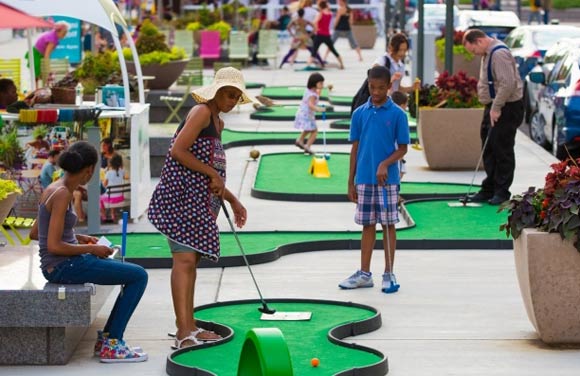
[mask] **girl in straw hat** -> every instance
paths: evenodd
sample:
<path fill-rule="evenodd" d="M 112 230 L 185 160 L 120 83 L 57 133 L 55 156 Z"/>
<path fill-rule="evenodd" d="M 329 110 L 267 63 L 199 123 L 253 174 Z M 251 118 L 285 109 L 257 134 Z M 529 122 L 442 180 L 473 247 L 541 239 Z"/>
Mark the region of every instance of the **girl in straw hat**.
<path fill-rule="evenodd" d="M 241 72 L 231 67 L 226 67 L 218 71 L 212 84 L 193 91 L 192 96 L 198 104 L 192 108 L 187 117 L 179 126 L 172 140 L 160 178 L 149 205 L 148 217 L 151 223 L 163 234 L 167 237 L 172 254 L 173 262 L 171 277 L 172 294 L 177 326 L 177 330 L 174 349 L 197 345 L 202 342 L 215 341 L 221 338 L 218 334 L 198 328 L 193 315 L 196 268 L 202 257 L 217 262 L 220 255 L 219 233 L 216 221 L 222 200 L 228 201 L 232 208 L 236 225 L 241 228 L 245 224 L 247 215 L 246 210 L 237 198 L 225 187 L 226 169 L 225 153 L 221 141 L 221 133 L 225 125 L 218 114 L 231 111 L 236 105 L 254 102 L 253 98 L 247 94 Z"/>

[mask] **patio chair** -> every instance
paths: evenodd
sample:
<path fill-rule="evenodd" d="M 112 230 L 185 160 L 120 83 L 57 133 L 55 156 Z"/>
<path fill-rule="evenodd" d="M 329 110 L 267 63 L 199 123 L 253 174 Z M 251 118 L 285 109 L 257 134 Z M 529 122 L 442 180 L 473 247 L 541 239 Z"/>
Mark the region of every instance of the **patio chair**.
<path fill-rule="evenodd" d="M 229 46 L 229 53 L 228 55 L 230 60 L 242 60 L 242 63 L 245 65 L 248 60 L 250 52 L 249 47 L 248 38 L 248 34 L 243 31 L 230 31 Z"/>
<path fill-rule="evenodd" d="M 259 30 L 258 50 L 257 59 L 274 59 L 274 67 L 277 67 L 278 40 L 278 31 L 274 30 Z"/>
<path fill-rule="evenodd" d="M 48 68 L 44 61 L 41 65 L 41 76 L 43 83 L 47 83 L 49 79 L 49 75 L 52 73 L 53 75 L 52 80 L 55 82 L 60 80 L 65 77 L 68 72 L 69 74 L 70 66 L 68 58 L 63 58 L 61 59 L 51 59 L 50 58 Z"/>
<path fill-rule="evenodd" d="M 211 31 L 205 30 L 200 33 L 200 41 L 199 56 L 204 59 L 219 59 L 221 55 L 221 48 L 220 35 L 218 31 Z"/>
<path fill-rule="evenodd" d="M 0 77 L 4 78 L 8 78 L 14 81 L 18 92 L 20 92 L 21 82 L 21 64 L 20 59 L 0 59 Z"/>
<path fill-rule="evenodd" d="M 183 120 L 179 114 L 180 110 L 191 94 L 191 87 L 203 85 L 203 60 L 198 57 L 193 57 L 187 65 L 186 68 L 178 80 L 178 84 L 187 86 L 182 96 L 169 95 L 159 97 L 166 104 L 170 111 L 170 113 L 163 123 L 166 124 L 170 122 L 175 118 L 179 123 Z"/>
<path fill-rule="evenodd" d="M 189 57 L 193 56 L 194 50 L 194 44 L 193 35 L 192 31 L 184 30 L 176 30 L 175 33 L 174 45 L 180 47 L 184 48 L 186 52 L 186 56 Z"/>

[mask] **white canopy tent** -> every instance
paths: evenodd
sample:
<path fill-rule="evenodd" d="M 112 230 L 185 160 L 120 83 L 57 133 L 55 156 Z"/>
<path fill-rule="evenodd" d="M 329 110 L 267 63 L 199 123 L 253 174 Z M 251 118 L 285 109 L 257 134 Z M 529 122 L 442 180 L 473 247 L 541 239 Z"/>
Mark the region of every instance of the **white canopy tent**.
<path fill-rule="evenodd" d="M 139 103 L 144 104 L 144 90 L 141 67 L 135 45 L 129 32 L 125 21 L 118 9 L 112 0 L 1 0 L 2 2 L 31 15 L 38 16 L 64 16 L 71 17 L 94 24 L 108 30 L 112 34 L 115 47 L 118 52 L 119 59 L 124 86 L 126 109 L 126 114 L 129 115 L 130 111 L 130 99 L 128 73 L 119 38 L 115 24 L 121 25 L 131 49 L 135 65 L 138 81 L 139 99 Z M 32 76 L 35 74 L 31 72 Z"/>

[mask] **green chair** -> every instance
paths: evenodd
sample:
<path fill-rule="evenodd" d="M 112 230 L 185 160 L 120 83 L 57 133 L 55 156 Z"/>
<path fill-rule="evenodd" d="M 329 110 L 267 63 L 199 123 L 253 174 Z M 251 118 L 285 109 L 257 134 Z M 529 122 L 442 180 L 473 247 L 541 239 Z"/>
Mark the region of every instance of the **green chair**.
<path fill-rule="evenodd" d="M 184 71 L 178 80 L 178 85 L 185 85 L 185 90 L 182 96 L 177 96 L 169 95 L 160 97 L 160 100 L 166 104 L 170 111 L 170 113 L 163 123 L 166 124 L 170 122 L 175 118 L 179 122 L 183 121 L 179 113 L 179 111 L 191 94 L 191 88 L 197 86 L 203 86 L 203 61 L 200 57 L 195 57 L 190 59 Z"/>
<path fill-rule="evenodd" d="M 47 83 L 49 75 L 52 73 L 54 82 L 58 81 L 65 77 L 70 71 L 70 65 L 67 57 L 60 59 L 51 59 L 47 61 L 44 58 L 41 67 L 41 76 L 43 83 Z M 48 61 L 48 67 L 46 64 Z"/>
<path fill-rule="evenodd" d="M 184 71 L 177 81 L 177 84 L 180 85 L 203 86 L 203 59 L 199 57 L 192 57 L 189 62 L 188 62 Z"/>
<path fill-rule="evenodd" d="M 229 46 L 229 51 L 228 56 L 230 60 L 241 60 L 244 65 L 245 65 L 249 58 L 250 50 L 249 52 L 248 34 L 243 31 L 230 31 Z"/>
<path fill-rule="evenodd" d="M 278 43 L 278 32 L 275 30 L 259 30 L 258 52 L 257 57 L 259 59 L 274 59 L 274 67 L 277 67 Z"/>
<path fill-rule="evenodd" d="M 185 49 L 187 58 L 193 56 L 194 48 L 194 44 L 193 35 L 192 31 L 186 30 L 175 30 L 174 41 L 174 46 L 180 47 Z"/>

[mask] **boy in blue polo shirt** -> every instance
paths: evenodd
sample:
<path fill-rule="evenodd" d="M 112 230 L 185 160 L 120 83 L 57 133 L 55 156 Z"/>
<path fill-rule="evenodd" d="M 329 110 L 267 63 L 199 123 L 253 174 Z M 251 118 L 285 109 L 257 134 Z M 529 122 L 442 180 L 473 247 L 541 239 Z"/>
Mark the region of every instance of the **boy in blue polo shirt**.
<path fill-rule="evenodd" d="M 386 293 L 396 292 L 399 286 L 392 271 L 396 241 L 395 225 L 398 221 L 397 204 L 400 180 L 399 171 L 399 162 L 406 153 L 410 140 L 407 116 L 401 108 L 394 104 L 387 94 L 390 88 L 390 71 L 383 66 L 375 66 L 368 71 L 368 81 L 370 96 L 367 102 L 359 107 L 352 115 L 349 140 L 353 143 L 350 155 L 350 167 L 348 185 L 348 198 L 356 204 L 355 222 L 363 226 L 361 245 L 361 268 L 338 285 L 344 289 L 350 289 L 374 286 L 370 269 L 371 257 L 376 238 L 376 224 L 380 223 L 383 230 L 383 241 L 385 253 L 385 270 L 383 276 L 382 291 Z"/>

